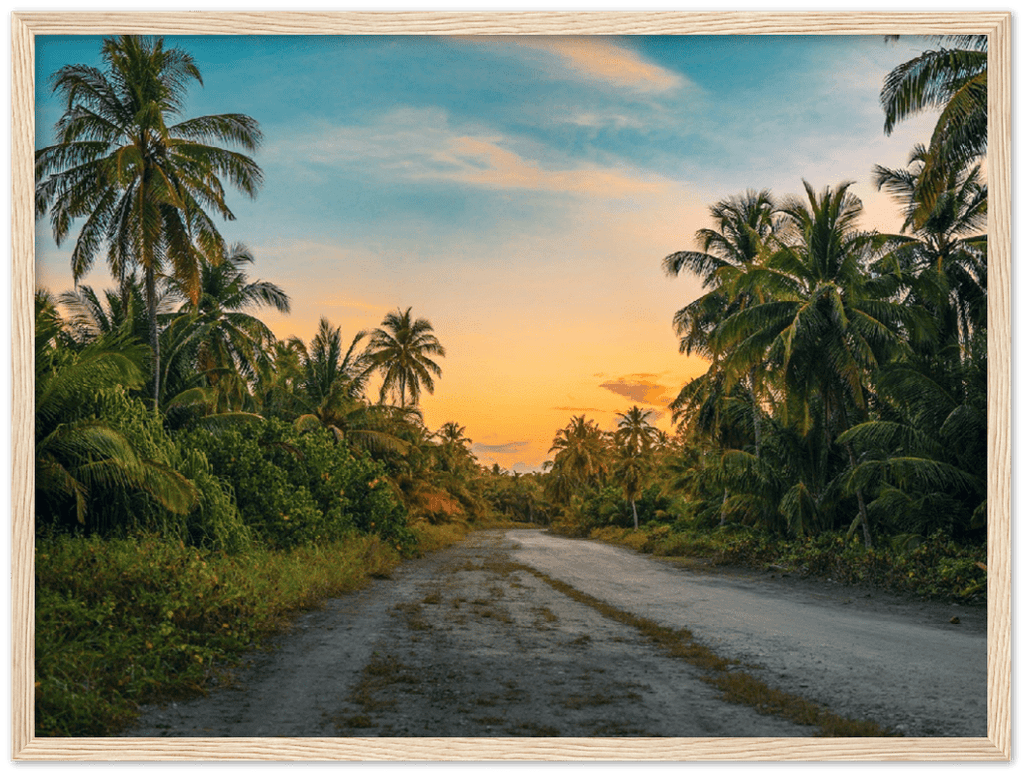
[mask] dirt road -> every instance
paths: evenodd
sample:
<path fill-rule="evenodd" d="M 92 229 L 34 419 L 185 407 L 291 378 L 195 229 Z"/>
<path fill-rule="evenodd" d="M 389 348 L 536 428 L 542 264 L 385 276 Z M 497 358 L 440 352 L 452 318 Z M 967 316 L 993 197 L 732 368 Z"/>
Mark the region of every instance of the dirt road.
<path fill-rule="evenodd" d="M 633 625 L 619 622 L 555 589 L 543 576 L 562 581 L 610 605 L 668 627 L 689 629 L 704 644 L 765 684 L 811 700 L 844 717 L 870 720 L 907 735 L 985 736 L 985 610 L 958 608 L 754 573 L 698 573 L 600 543 L 559 538 L 539 531 L 477 532 L 455 547 L 401 566 L 393 576 L 298 619 L 293 630 L 253 657 L 234 683 L 200 699 L 145 708 L 134 736 L 490 736 L 812 736 L 818 729 L 757 712 L 752 706 L 724 702 L 718 689 L 701 680 L 703 670 L 668 655 Z"/>

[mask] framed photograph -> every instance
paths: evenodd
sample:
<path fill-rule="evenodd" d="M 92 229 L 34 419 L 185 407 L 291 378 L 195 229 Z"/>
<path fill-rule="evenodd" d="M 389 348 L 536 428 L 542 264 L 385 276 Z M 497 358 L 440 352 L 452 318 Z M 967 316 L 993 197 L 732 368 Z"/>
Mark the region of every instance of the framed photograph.
<path fill-rule="evenodd" d="M 12 10 L 8 15 L 9 119 L 8 217 L 9 561 L 8 755 L 13 764 L 245 762 L 477 762 L 529 766 L 550 762 L 829 763 L 855 762 L 996 764 L 1011 761 L 1013 591 L 1011 481 L 1014 344 L 1011 339 L 1012 110 L 1020 88 L 1012 71 L 1013 17 L 1010 10 L 357 10 L 65 10 Z M 261 277 L 263 255 L 271 256 L 271 279 L 292 294 L 292 314 L 269 310 L 265 319 L 278 337 L 312 337 L 321 316 L 351 335 L 413 310 L 430 316 L 441 341 L 455 341 L 471 365 L 445 365 L 449 396 L 424 377 L 422 406 L 432 425 L 467 416 L 477 462 L 512 475 L 542 471 L 554 431 L 573 415 L 597 415 L 608 428 L 630 401 L 663 432 L 671 429 L 675 394 L 708 363 L 681 353 L 678 308 L 703 292 L 697 279 L 683 275 L 700 261 L 682 256 L 695 232 L 716 225 L 708 206 L 745 189 L 814 200 L 853 177 L 866 228 L 896 234 L 905 220 L 870 170 L 904 166 L 913 141 L 927 142 L 938 114 L 900 115 L 883 131 L 879 78 L 926 45 L 927 36 L 987 36 L 987 145 L 980 154 L 987 191 L 987 733 L 976 736 L 795 737 L 489 736 L 427 737 L 58 737 L 37 735 L 35 695 L 35 457 L 34 296 L 40 286 L 58 292 L 86 282 L 112 283 L 104 255 L 69 260 L 77 226 L 54 244 L 50 217 L 37 218 L 35 156 L 69 103 L 58 103 L 47 78 L 80 60 L 97 66 L 101 39 L 120 35 L 156 36 L 194 52 L 204 79 L 243 97 L 237 110 L 264 123 L 260 162 L 275 179 L 263 187 L 271 208 L 260 209 L 232 190 L 229 241 L 252 240 Z M 490 414 L 514 415 L 532 390 L 541 409 L 518 421 L 515 435 L 483 428 Z M 385 377 L 380 391 L 403 409 L 420 399 L 420 387 Z M 229 172 L 236 188 L 260 187 L 242 165 Z M 512 353 L 513 338 L 529 341 L 536 363 Z M 188 108 L 214 115 L 220 107 L 199 94 Z M 576 331 L 570 344 L 549 345 L 556 330 Z M 250 130 L 241 125 L 213 131 L 236 140 Z M 586 385 L 558 370 L 569 360 Z M 835 102 L 803 97 L 832 89 Z M 487 364 L 499 350 L 509 359 L 500 368 Z M 474 386 L 487 385 L 490 394 L 470 397 Z"/>

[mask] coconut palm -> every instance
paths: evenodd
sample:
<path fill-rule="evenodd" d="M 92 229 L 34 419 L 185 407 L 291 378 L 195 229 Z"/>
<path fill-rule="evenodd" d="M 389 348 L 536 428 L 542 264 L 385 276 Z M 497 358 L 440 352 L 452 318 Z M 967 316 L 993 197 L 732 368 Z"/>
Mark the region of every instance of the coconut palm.
<path fill-rule="evenodd" d="M 962 348 L 977 329 L 985 328 L 987 312 L 987 236 L 981 232 L 985 225 L 987 213 L 987 185 L 982 181 L 980 166 L 955 163 L 943 165 L 944 177 L 932 181 L 930 204 L 922 192 L 924 172 L 933 157 L 933 152 L 918 144 L 911 153 L 908 168 L 895 170 L 880 166 L 874 168 L 874 181 L 879 190 L 886 190 L 900 205 L 906 219 L 899 235 L 891 237 L 887 246 L 896 268 L 914 278 L 912 289 L 916 299 L 933 310 L 940 326 L 939 342 L 953 343 Z"/>
<path fill-rule="evenodd" d="M 319 322 L 318 330 L 308 347 L 299 339 L 294 338 L 289 341 L 299 352 L 304 372 L 303 387 L 308 398 L 315 403 L 319 403 L 342 390 L 350 399 L 362 396 L 369 375 L 372 362 L 367 352 L 357 350 L 358 346 L 367 335 L 367 331 L 359 331 L 345 349 L 340 327 L 333 327 L 327 318 L 322 317 Z"/>
<path fill-rule="evenodd" d="M 907 336 L 912 332 L 921 336 L 930 326 L 915 306 L 901 304 L 897 294 L 899 283 L 895 276 L 868 270 L 875 259 L 875 236 L 855 229 L 862 207 L 846 182 L 817 194 L 805 181 L 807 201 L 791 200 L 781 209 L 788 220 L 788 235 L 783 245 L 762 264 L 755 265 L 735 280 L 735 292 L 747 292 L 758 286 L 766 295 L 766 301 L 735 313 L 717 328 L 715 344 L 725 353 L 724 368 L 741 373 L 761 362 L 778 374 L 790 398 L 797 397 L 804 407 L 803 430 L 810 430 L 814 402 L 820 401 L 822 419 L 832 439 L 858 422 L 868 409 L 869 376 L 899 353 L 908 352 Z M 857 489 L 858 517 L 866 546 L 872 543 L 862 492 Z M 845 445 L 851 467 L 856 464 L 851 446 Z"/>
<path fill-rule="evenodd" d="M 467 470 L 474 464 L 475 459 L 469 447 L 474 442 L 465 435 L 466 428 L 454 421 L 450 421 L 443 424 L 433 436 L 439 441 L 439 455 L 442 466 L 451 472 L 458 469 Z"/>
<path fill-rule="evenodd" d="M 76 282 L 89 271 L 104 245 L 112 276 L 121 281 L 136 267 L 141 269 L 150 322 L 150 345 L 153 350 L 154 406 L 159 406 L 160 349 L 157 322 L 158 280 L 166 274 L 175 277 L 193 300 L 198 300 L 202 257 L 222 254 L 223 241 L 208 210 L 228 220 L 234 217 L 226 203 L 222 178 L 244 193 L 254 197 L 263 177 L 259 168 L 249 156 L 208 143 L 225 141 L 252 152 L 262 139 L 255 120 L 240 114 L 211 115 L 179 121 L 190 82 L 203 83 L 200 72 L 190 54 L 178 48 L 166 48 L 163 40 L 133 35 L 106 39 L 101 50 L 105 70 L 83 65 L 64 66 L 53 76 L 53 90 L 64 99 L 64 112 L 55 127 L 57 144 L 36 151 L 36 217 L 49 213 L 55 241 L 60 244 L 68 237 L 73 221 L 85 218 L 71 254 L 72 270 Z"/>
<path fill-rule="evenodd" d="M 105 487 L 142 491 L 172 513 L 186 514 L 197 501 L 197 493 L 192 483 L 161 461 L 149 459 L 120 431 L 102 418 L 81 409 L 83 405 L 102 391 L 136 387 L 143 382 L 141 366 L 146 357 L 144 346 L 130 344 L 123 336 L 109 335 L 91 342 L 78 353 L 59 345 L 62 336 L 54 305 L 45 294 L 38 294 L 36 302 L 35 376 L 35 474 L 37 515 L 62 520 L 64 513 L 72 514 L 79 523 L 86 524 L 89 499 Z"/>
<path fill-rule="evenodd" d="M 381 402 L 389 395 L 402 408 L 418 404 L 422 388 L 432 394 L 435 386 L 433 376 L 441 376 L 441 368 L 429 356 L 445 356 L 445 349 L 433 333 L 431 322 L 423 318 L 412 319 L 410 308 L 388 313 L 380 327 L 374 330 L 366 350 L 374 371 L 379 371 L 383 379 L 380 390 Z"/>
<path fill-rule="evenodd" d="M 944 165 L 965 163 L 984 154 L 987 148 L 987 35 L 961 35 L 956 36 L 935 36 L 940 48 L 927 51 L 897 67 L 886 76 L 880 97 L 885 115 L 884 133 L 889 134 L 900 121 L 926 110 L 938 107 L 941 111 L 928 145 L 932 156 L 924 170 L 924 199 L 931 205 L 933 193 L 932 181 L 941 179 Z"/>
<path fill-rule="evenodd" d="M 658 429 L 650 424 L 649 420 L 654 414 L 654 410 L 645 410 L 634 404 L 626 413 L 617 413 L 618 421 L 618 427 L 614 434 L 617 442 L 631 451 L 640 452 L 648 452 L 658 440 Z"/>
<path fill-rule="evenodd" d="M 720 367 L 719 354 L 711 345 L 713 331 L 719 323 L 737 311 L 763 299 L 759 289 L 753 288 L 748 292 L 733 294 L 723 289 L 736 275 L 754 262 L 768 249 L 775 230 L 777 205 L 769 191 L 748 190 L 745 194 L 719 201 L 709 208 L 717 229 L 700 229 L 695 237 L 703 251 L 683 251 L 671 254 L 664 259 L 663 268 L 672 277 L 685 270 L 701 278 L 706 292 L 675 314 L 673 322 L 680 341 L 680 352 L 687 355 L 698 354 L 711 361 L 710 372 Z M 755 364 L 742 376 L 746 379 L 754 426 L 756 454 L 760 449 L 760 413 L 758 409 L 761 369 Z"/>
<path fill-rule="evenodd" d="M 202 264 L 200 272 L 200 293 L 196 300 L 189 298 L 187 289 L 174 278 L 168 284 L 171 295 L 185 301 L 168 327 L 167 334 L 175 343 L 175 358 L 167 357 L 161 377 L 164 381 L 174 365 L 187 374 L 199 376 L 211 387 L 223 393 L 234 391 L 238 394 L 235 404 L 247 396 L 275 341 L 275 336 L 267 325 L 248 311 L 267 306 L 284 313 L 290 312 L 290 300 L 286 293 L 274 283 L 249 279 L 246 268 L 254 262 L 252 254 L 245 245 L 235 244 L 219 262 Z"/>
<path fill-rule="evenodd" d="M 849 430 L 839 438 L 859 451 L 859 464 L 851 473 L 849 486 L 857 484 L 874 496 L 869 507 L 875 520 L 887 523 L 904 533 L 928 534 L 938 529 L 961 538 L 971 529 L 984 529 L 986 523 L 987 419 L 986 381 L 987 361 L 984 332 L 979 332 L 968 343 L 969 356 L 958 360 L 921 355 L 888 366 L 876 379 L 886 410 Z"/>
<path fill-rule="evenodd" d="M 321 425 L 331 430 L 337 441 L 347 441 L 349 445 L 375 455 L 390 453 L 406 456 L 412 444 L 399 435 L 397 425 L 407 421 L 407 417 L 394 415 L 401 410 L 394 407 L 367 403 L 363 400 L 350 394 L 347 383 L 343 380 L 338 380 L 331 391 L 319 403 L 309 406 L 309 410 L 295 419 L 295 426 L 302 432 Z"/>
<path fill-rule="evenodd" d="M 548 453 L 556 453 L 551 467 L 555 478 L 563 480 L 568 487 L 567 491 L 575 491 L 584 486 L 602 484 L 609 470 L 609 453 L 607 441 L 604 434 L 593 420 L 587 420 L 584 414 L 572 417 L 566 428 L 558 430 Z"/>
<path fill-rule="evenodd" d="M 673 323 L 680 338 L 680 351 L 684 354 L 701 354 L 711 358 L 712 354 L 708 349 L 708 336 L 718 321 L 729 314 L 732 307 L 744 307 L 749 301 L 747 297 L 733 298 L 721 291 L 723 282 L 737 269 L 748 265 L 762 253 L 773 230 L 776 205 L 769 191 L 748 191 L 743 195 L 722 200 L 711 206 L 710 213 L 718 229 L 701 229 L 695 234 L 702 251 L 678 251 L 663 259 L 663 269 L 672 277 L 686 271 L 698 276 L 707 292 L 676 313 Z"/>
<path fill-rule="evenodd" d="M 643 410 L 635 405 L 624 413 L 618 413 L 618 427 L 614 434 L 618 459 L 614 471 L 616 477 L 623 489 L 624 494 L 632 509 L 634 530 L 639 530 L 638 514 L 636 507 L 636 498 L 642 492 L 647 473 L 650 466 L 650 452 L 657 439 L 658 430 L 647 421 L 653 414 L 653 410 Z"/>
<path fill-rule="evenodd" d="M 85 345 L 103 336 L 121 332 L 133 340 L 142 343 L 147 342 L 150 326 L 147 307 L 142 287 L 135 274 L 131 274 L 121 283 L 119 288 L 103 290 L 101 294 L 89 285 L 78 285 L 75 289 L 62 293 L 59 297 L 60 306 L 68 313 L 68 326 L 78 345 Z M 165 314 L 171 310 L 166 295 L 162 294 L 157 305 L 158 314 Z"/>

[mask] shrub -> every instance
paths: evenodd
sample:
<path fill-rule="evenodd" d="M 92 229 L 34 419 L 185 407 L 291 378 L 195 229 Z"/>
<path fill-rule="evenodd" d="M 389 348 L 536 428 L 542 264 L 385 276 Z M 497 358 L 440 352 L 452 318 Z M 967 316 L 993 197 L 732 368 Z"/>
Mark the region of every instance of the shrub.
<path fill-rule="evenodd" d="M 72 512 L 48 507 L 46 498 L 37 498 L 37 523 L 44 528 L 55 528 L 101 535 L 124 537 L 138 531 L 154 532 L 195 545 L 214 549 L 239 550 L 249 544 L 250 534 L 241 521 L 230 494 L 212 473 L 209 463 L 200 451 L 181 449 L 164 429 L 159 419 L 140 399 L 132 397 L 121 387 L 77 395 L 74 411 L 63 416 L 64 423 L 83 420 L 100 422 L 120 434 L 139 458 L 159 474 L 183 477 L 195 491 L 195 505 L 185 513 L 174 513 L 164 507 L 143 488 L 132 488 L 116 477 L 92 481 L 88 491 L 84 525 L 79 525 Z"/>
<path fill-rule="evenodd" d="M 401 550 L 412 550 L 415 539 L 407 527 L 405 510 L 392 494 L 382 467 L 371 459 L 354 456 L 343 442 L 339 442 L 325 429 L 320 427 L 300 433 L 290 424 L 272 419 L 264 423 L 251 424 L 213 434 L 203 430 L 192 430 L 179 436 L 181 443 L 203 451 L 216 474 L 231 487 L 243 522 L 267 545 L 282 548 L 338 539 L 352 532 L 374 533 Z"/>

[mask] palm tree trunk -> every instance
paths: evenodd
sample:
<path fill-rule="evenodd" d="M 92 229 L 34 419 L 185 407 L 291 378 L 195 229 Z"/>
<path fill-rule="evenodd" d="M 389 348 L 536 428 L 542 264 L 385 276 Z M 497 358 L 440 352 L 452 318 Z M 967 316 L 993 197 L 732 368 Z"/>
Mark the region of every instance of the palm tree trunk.
<path fill-rule="evenodd" d="M 159 337 L 157 317 L 156 280 L 153 270 L 147 270 L 145 280 L 146 303 L 149 317 L 150 337 L 150 343 L 153 355 L 153 401 L 154 413 L 159 412 L 160 382 L 160 360 Z"/>
<path fill-rule="evenodd" d="M 762 434 L 761 419 L 755 387 L 755 368 L 752 368 L 749 374 L 752 413 L 755 442 L 755 455 L 759 460 L 761 456 L 761 446 Z"/>
<path fill-rule="evenodd" d="M 632 498 L 630 502 L 631 502 L 634 524 L 634 531 L 638 531 L 639 527 L 638 520 L 638 516 L 636 507 L 635 498 Z"/>
<path fill-rule="evenodd" d="M 860 517 L 865 546 L 868 550 L 873 547 L 871 534 L 869 526 L 863 494 L 859 485 L 856 489 L 856 495 L 858 503 L 859 517 Z M 855 464 L 855 458 L 849 443 L 845 444 L 852 471 Z"/>
<path fill-rule="evenodd" d="M 725 505 L 727 501 L 729 496 L 727 487 L 724 491 L 720 515 L 720 521 L 719 526 L 723 526 L 726 524 Z"/>
<path fill-rule="evenodd" d="M 858 503 L 858 509 L 865 546 L 869 550 L 873 547 L 872 538 L 862 490 L 858 485 L 855 491 Z M 845 404 L 841 396 L 839 399 L 840 417 L 844 432 L 850 429 L 850 424 Z M 856 464 L 855 458 L 851 444 L 847 443 L 843 445 L 845 446 L 852 472 Z"/>

